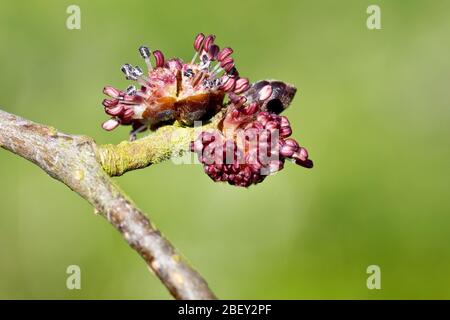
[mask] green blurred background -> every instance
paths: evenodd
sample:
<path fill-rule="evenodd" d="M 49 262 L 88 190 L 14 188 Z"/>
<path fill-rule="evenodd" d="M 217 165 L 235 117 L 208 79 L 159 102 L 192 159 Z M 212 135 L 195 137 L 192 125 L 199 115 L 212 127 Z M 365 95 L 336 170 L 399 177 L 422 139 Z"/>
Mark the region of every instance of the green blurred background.
<path fill-rule="evenodd" d="M 1 0 L 0 5 L 0 108 L 55 127 L 65 132 L 90 135 L 100 143 L 116 143 L 127 137 L 127 127 L 107 134 L 99 125 L 106 119 L 101 104 L 103 86 L 107 84 L 125 87 L 127 83 L 119 69 L 123 62 L 143 64 L 136 49 L 142 44 L 161 49 L 168 56 L 192 57 L 192 42 L 196 32 L 215 33 L 218 45 L 234 47 L 239 72 L 251 79 L 275 78 L 294 83 L 300 91 L 287 113 L 293 126 L 294 135 L 310 152 L 316 168 L 308 170 L 292 165 L 259 185 L 246 190 L 212 182 L 198 166 L 178 166 L 169 162 L 142 170 L 131 172 L 116 180 L 202 274 L 220 298 L 298 299 L 335 298 L 450 298 L 450 235 L 449 162 L 450 110 L 449 105 L 450 1 L 216 1 L 23 1 Z M 117 232 L 84 201 L 62 184 L 51 179 L 36 166 L 4 150 L 0 150 L 0 298 L 85 298 L 166 299 L 170 296 L 136 253 L 130 249 Z M 82 274 L 82 290 L 66 290 L 66 267 L 72 264 L 80 265 Z M 376 3 L 382 8 L 382 30 L 367 30 L 367 6 Z M 81 7 L 81 30 L 66 30 L 67 8 L 71 3 Z M 368 290 L 366 268 L 373 264 L 381 266 L 381 290 Z"/>

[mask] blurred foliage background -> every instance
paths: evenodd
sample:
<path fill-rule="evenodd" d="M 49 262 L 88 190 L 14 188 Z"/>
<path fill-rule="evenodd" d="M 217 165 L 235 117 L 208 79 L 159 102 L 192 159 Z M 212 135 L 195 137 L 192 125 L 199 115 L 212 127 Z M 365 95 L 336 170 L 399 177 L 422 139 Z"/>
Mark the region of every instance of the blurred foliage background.
<path fill-rule="evenodd" d="M 192 41 L 197 32 L 214 33 L 220 46 L 233 46 L 240 73 L 253 79 L 276 78 L 295 84 L 300 90 L 287 114 L 293 126 L 294 135 L 310 152 L 316 167 L 310 171 L 287 163 L 286 170 L 247 190 L 211 182 L 199 166 L 167 163 L 126 174 L 116 180 L 208 281 L 220 298 L 300 299 L 333 298 L 450 298 L 450 241 L 449 156 L 450 117 L 449 62 L 450 3 L 446 1 L 236 1 L 37 1 L 1 0 L 0 5 L 0 108 L 27 118 L 56 127 L 65 132 L 90 135 L 100 143 L 116 143 L 128 137 L 127 127 L 108 134 L 99 126 L 106 117 L 101 106 L 103 85 L 125 87 L 127 83 L 119 69 L 123 62 L 143 64 L 136 49 L 142 44 L 161 49 L 168 56 L 193 57 Z M 170 297 L 158 280 L 149 273 L 142 260 L 104 219 L 96 215 L 88 204 L 62 184 L 51 179 L 37 167 L 10 153 L 0 149 L 0 298 L 86 298 L 165 299 Z M 82 273 L 82 290 L 66 290 L 66 267 L 72 264 L 80 265 Z M 382 8 L 382 30 L 367 30 L 367 6 L 374 2 Z M 373 264 L 380 265 L 382 274 L 382 290 L 368 290 L 366 268 Z M 68 30 L 66 9 L 71 3 L 81 7 L 81 30 Z"/>

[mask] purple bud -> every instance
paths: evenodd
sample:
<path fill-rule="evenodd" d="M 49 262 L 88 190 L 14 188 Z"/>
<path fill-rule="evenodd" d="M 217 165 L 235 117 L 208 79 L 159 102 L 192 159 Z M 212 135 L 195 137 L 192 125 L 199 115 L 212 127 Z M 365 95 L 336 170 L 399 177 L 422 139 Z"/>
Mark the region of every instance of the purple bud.
<path fill-rule="evenodd" d="M 278 129 L 279 126 L 277 122 L 275 121 L 269 120 L 271 121 L 269 121 L 265 124 L 265 128 L 272 131 L 273 130 Z"/>
<path fill-rule="evenodd" d="M 293 158 L 295 163 L 298 165 L 302 166 L 306 168 L 312 168 L 313 166 L 313 161 L 309 159 L 304 159 L 304 160 L 298 157 L 297 158 L 295 153 L 292 158 Z"/>
<path fill-rule="evenodd" d="M 305 160 L 308 158 L 308 153 L 306 149 L 302 147 L 300 149 L 299 155 L 300 159 Z"/>
<path fill-rule="evenodd" d="M 291 127 L 282 127 L 279 132 L 280 137 L 285 138 L 289 137 L 292 133 L 292 131 Z"/>
<path fill-rule="evenodd" d="M 280 116 L 281 126 L 282 127 L 290 127 L 290 123 L 287 117 L 285 116 Z"/>
<path fill-rule="evenodd" d="M 281 146 L 280 150 L 280 154 L 284 157 L 290 158 L 297 150 L 298 149 L 290 145 L 286 144 L 285 144 Z"/>
<path fill-rule="evenodd" d="M 285 144 L 290 146 L 296 149 L 296 151 L 300 147 L 296 140 L 290 138 L 285 140 L 284 141 Z"/>

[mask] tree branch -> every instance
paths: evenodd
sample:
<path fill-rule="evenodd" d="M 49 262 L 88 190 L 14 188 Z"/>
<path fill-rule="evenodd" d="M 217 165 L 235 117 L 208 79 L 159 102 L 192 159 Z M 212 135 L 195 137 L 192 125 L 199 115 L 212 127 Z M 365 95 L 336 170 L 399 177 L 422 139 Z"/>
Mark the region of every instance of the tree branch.
<path fill-rule="evenodd" d="M 150 268 L 176 299 L 215 299 L 205 280 L 183 260 L 170 243 L 150 221 L 116 186 L 108 175 L 115 176 L 130 170 L 141 168 L 168 159 L 174 152 L 178 154 L 186 150 L 194 134 L 194 128 L 178 128 L 174 126 L 162 127 L 153 134 L 133 142 L 123 142 L 116 146 L 110 145 L 98 146 L 91 137 L 64 134 L 51 127 L 41 125 L 0 110 L 0 146 L 34 163 L 45 171 L 52 177 L 62 182 L 85 199 L 118 230 L 131 247 L 144 259 Z M 169 138 L 176 129 L 182 130 L 176 139 Z M 206 126 L 213 127 L 217 125 L 219 117 Z"/>
<path fill-rule="evenodd" d="M 217 114 L 207 123 L 201 127 L 182 127 L 178 125 L 163 126 L 156 130 L 155 132 L 135 141 L 124 141 L 116 145 L 107 144 L 97 146 L 97 157 L 105 172 L 112 176 L 119 176 L 128 171 L 143 168 L 169 159 L 172 157 L 181 155 L 188 150 L 190 142 L 194 140 L 202 130 L 217 128 L 219 121 L 223 119 L 225 110 L 222 110 Z"/>

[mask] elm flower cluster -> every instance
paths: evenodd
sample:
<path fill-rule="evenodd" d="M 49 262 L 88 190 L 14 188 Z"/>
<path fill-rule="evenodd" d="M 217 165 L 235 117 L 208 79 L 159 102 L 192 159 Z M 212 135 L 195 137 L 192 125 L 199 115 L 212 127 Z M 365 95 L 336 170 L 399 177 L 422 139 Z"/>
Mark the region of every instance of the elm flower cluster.
<path fill-rule="evenodd" d="M 292 97 L 292 87 L 279 81 L 261 81 L 252 86 L 253 90 L 242 96 L 230 95 L 231 100 L 227 113 L 219 130 L 208 131 L 202 132 L 199 136 L 191 145 L 191 151 L 196 152 L 199 160 L 203 164 L 205 173 L 214 181 L 225 181 L 232 185 L 245 187 L 262 182 L 267 176 L 283 169 L 285 160 L 289 160 L 298 165 L 311 169 L 314 163 L 309 159 L 307 150 L 299 145 L 297 141 L 291 138 L 292 130 L 288 119 L 273 112 L 270 107 L 282 108 L 281 101 L 287 99 L 286 94 Z"/>
<path fill-rule="evenodd" d="M 146 73 L 138 66 L 124 64 L 121 69 L 127 79 L 135 81 L 138 85 L 131 85 L 123 91 L 110 86 L 104 87 L 104 93 L 111 98 L 103 101 L 105 112 L 112 117 L 103 123 L 102 127 L 106 130 L 110 131 L 121 125 L 132 125 L 131 138 L 135 138 L 136 134 L 150 128 L 177 120 L 186 125 L 191 125 L 198 120 L 206 120 L 218 112 L 224 105 L 224 98 L 228 93 L 241 94 L 250 88 L 249 79 L 240 77 L 232 57 L 233 50 L 228 47 L 222 49 L 214 43 L 215 35 L 206 36 L 201 33 L 196 36 L 193 45 L 196 54 L 188 64 L 177 58 L 166 60 L 162 52 L 158 50 L 153 51 L 143 45 L 139 49 L 139 53 L 144 60 L 147 68 Z"/>
<path fill-rule="evenodd" d="M 225 181 L 232 185 L 245 187 L 262 182 L 267 176 L 283 169 L 286 160 L 307 168 L 312 168 L 313 162 L 309 159 L 307 150 L 291 137 L 292 131 L 288 118 L 278 115 L 289 106 L 295 95 L 297 88 L 284 82 L 273 80 L 264 80 L 251 84 L 248 79 L 240 76 L 232 56 L 234 50 L 229 47 L 221 48 L 215 43 L 215 36 L 200 33 L 195 38 L 193 45 L 195 52 L 194 56 L 190 62 L 184 62 L 178 58 L 166 59 L 161 51 L 141 46 L 139 52 L 147 67 L 145 72 L 138 66 L 124 64 L 121 69 L 127 79 L 136 82 L 122 91 L 110 86 L 104 87 L 104 93 L 111 98 L 103 100 L 104 111 L 111 117 L 101 125 L 106 130 L 110 131 L 121 125 L 132 125 L 130 136 L 131 141 L 136 138 L 137 133 L 176 121 L 191 127 L 196 121 L 209 119 L 226 107 L 225 115 L 220 124 L 218 130 L 204 131 L 191 144 L 191 151 L 196 153 L 207 175 L 215 181 Z"/>

